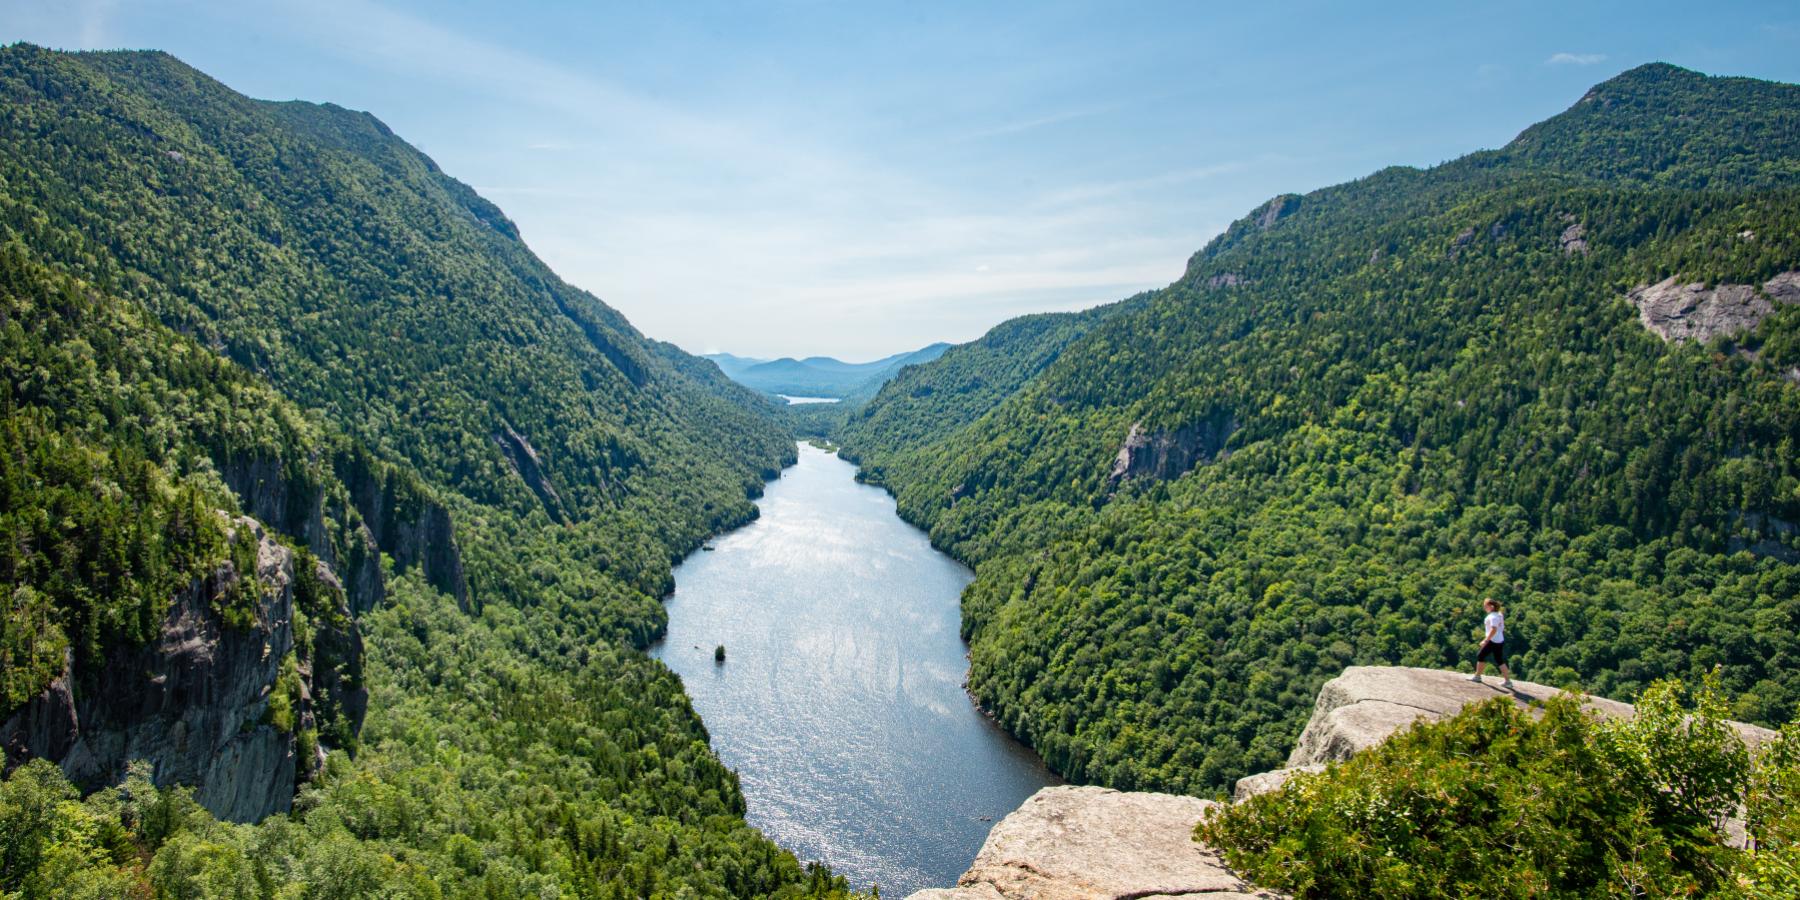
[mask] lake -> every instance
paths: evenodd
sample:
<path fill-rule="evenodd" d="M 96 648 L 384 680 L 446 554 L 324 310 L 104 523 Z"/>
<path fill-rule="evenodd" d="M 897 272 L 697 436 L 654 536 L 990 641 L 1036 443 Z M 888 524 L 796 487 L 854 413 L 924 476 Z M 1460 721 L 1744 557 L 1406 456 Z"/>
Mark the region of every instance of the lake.
<path fill-rule="evenodd" d="M 965 567 L 931 548 L 924 533 L 900 520 L 887 493 L 854 481 L 855 467 L 830 454 L 802 444 L 798 462 L 769 484 L 756 522 L 718 538 L 676 567 L 667 638 L 651 652 L 680 674 L 721 758 L 740 773 L 750 822 L 803 860 L 822 860 L 860 889 L 878 883 L 884 897 L 899 898 L 922 887 L 951 887 L 970 863 L 993 823 L 1054 778 L 1033 753 L 986 719 L 965 694 L 966 650 L 959 633 L 959 594 L 972 576 Z M 714 647 L 724 644 L 727 661 L 715 664 Z"/>

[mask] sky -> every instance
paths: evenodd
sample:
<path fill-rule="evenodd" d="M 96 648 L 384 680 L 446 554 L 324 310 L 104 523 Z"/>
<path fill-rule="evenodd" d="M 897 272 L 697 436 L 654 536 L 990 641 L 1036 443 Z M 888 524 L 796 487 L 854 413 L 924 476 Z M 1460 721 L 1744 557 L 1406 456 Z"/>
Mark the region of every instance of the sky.
<path fill-rule="evenodd" d="M 71 49 L 162 48 L 253 98 L 319 100 L 368 111 L 509 213 L 532 248 L 564 278 L 620 309 L 644 332 L 692 351 L 869 359 L 943 340 L 968 341 L 1013 315 L 1088 307 L 1171 283 L 1206 240 L 1271 195 L 1322 188 L 1394 164 L 1428 165 L 1504 143 L 1524 128 L 1569 106 L 1590 86 L 1640 63 L 1662 60 L 1707 72 L 1800 82 L 1800 5 L 1790 2 L 1208 3 L 637 2 L 410 0 L 0 0 L 0 39 Z"/>

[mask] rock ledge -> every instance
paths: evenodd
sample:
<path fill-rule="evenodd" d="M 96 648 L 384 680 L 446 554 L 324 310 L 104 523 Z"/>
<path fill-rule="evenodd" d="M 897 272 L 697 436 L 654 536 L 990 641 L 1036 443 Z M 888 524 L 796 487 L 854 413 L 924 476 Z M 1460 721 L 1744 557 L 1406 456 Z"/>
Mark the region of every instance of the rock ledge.
<path fill-rule="evenodd" d="M 1097 787 L 1057 786 L 1042 789 L 993 828 L 971 867 L 954 888 L 917 891 L 909 900 L 1173 900 L 1176 896 L 1229 899 L 1285 897 L 1249 884 L 1231 872 L 1216 852 L 1192 839 L 1193 827 L 1216 802 L 1169 794 L 1121 792 Z M 1464 673 L 1406 667 L 1352 667 L 1322 687 L 1313 713 L 1285 768 L 1246 777 L 1236 784 L 1235 801 L 1278 788 L 1297 773 L 1314 772 L 1376 745 L 1420 719 L 1434 721 L 1452 716 L 1470 704 L 1505 696 L 1522 706 L 1561 694 L 1559 689 L 1520 680 L 1504 690 L 1496 678 L 1474 684 Z M 1630 704 L 1590 696 L 1586 706 L 1605 717 L 1625 717 L 1635 712 Z M 1744 741 L 1754 748 L 1775 735 L 1768 729 L 1732 722 Z"/>

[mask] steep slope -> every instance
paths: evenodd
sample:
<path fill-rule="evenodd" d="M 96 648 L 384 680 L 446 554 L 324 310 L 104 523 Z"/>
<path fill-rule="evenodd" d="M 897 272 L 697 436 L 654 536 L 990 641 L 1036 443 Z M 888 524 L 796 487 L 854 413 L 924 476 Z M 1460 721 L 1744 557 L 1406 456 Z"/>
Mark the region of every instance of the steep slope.
<path fill-rule="evenodd" d="M 935 364 L 898 373 L 890 388 L 884 384 L 876 404 L 873 396 L 865 398 L 865 405 L 847 411 L 840 431 L 852 448 L 844 455 L 864 464 L 863 477 L 880 482 L 880 469 L 870 467 L 871 460 L 856 460 L 856 453 L 880 454 L 934 441 L 977 419 L 1011 396 L 1052 363 L 1064 349 L 1106 318 L 1142 305 L 1149 295 L 1140 296 L 1080 312 L 1029 315 L 1006 321 L 969 344 L 950 347 Z"/>
<path fill-rule="evenodd" d="M 350 617 L 381 602 L 386 590 L 379 554 L 453 592 L 462 585 L 458 550 L 451 536 L 432 527 L 446 514 L 403 473 L 370 459 L 239 368 L 155 323 L 143 310 L 35 263 L 17 246 L 0 247 L 0 310 L 5 436 L 0 468 L 5 504 L 0 579 L 12 602 L 0 628 L 0 739 L 10 763 L 25 755 L 62 759 L 88 788 L 117 781 L 132 758 L 152 758 L 165 780 L 193 784 L 221 816 L 251 820 L 288 808 L 295 780 L 316 768 L 315 746 L 351 747 L 366 705 L 360 635 Z M 224 760 L 246 740 L 262 748 L 256 763 L 234 767 Z M 285 530 L 285 546 L 243 512 Z M 278 781 L 288 788 L 261 792 L 259 785 Z"/>
<path fill-rule="evenodd" d="M 1 584 L 13 601 L 0 632 L 0 732 L 10 770 L 26 757 L 53 758 L 86 789 L 148 774 L 123 795 L 103 789 L 82 804 L 105 846 L 84 848 L 80 833 L 24 831 L 11 848 L 63 841 L 57 877 L 149 883 L 161 895 L 331 887 L 348 895 L 463 896 L 583 895 L 826 896 L 843 888 L 747 828 L 735 776 L 715 759 L 675 676 L 633 648 L 661 629 L 670 563 L 710 532 L 755 514 L 749 497 L 794 451 L 766 401 L 724 379 L 713 365 L 641 336 L 613 310 L 556 278 L 521 242 L 505 216 L 367 115 L 322 105 L 250 101 L 162 53 L 65 54 L 19 44 L 0 50 L 0 285 L 6 380 Z M 74 815 L 40 766 L 17 768 L 7 796 Z M 193 815 L 180 785 L 218 816 L 250 820 L 288 809 L 251 828 Z M 7 858 L 0 892 L 42 874 Z"/>
<path fill-rule="evenodd" d="M 1120 787 L 1205 792 L 1279 763 L 1325 676 L 1351 663 L 1450 666 L 1470 654 L 1478 599 L 1492 593 L 1512 606 L 1521 664 L 1541 680 L 1628 695 L 1660 675 L 1696 675 L 1718 664 L 1745 720 L 1785 721 L 1800 695 L 1787 634 L 1800 614 L 1795 521 L 1800 521 L 1800 392 L 1790 377 L 1800 313 L 1783 286 L 1800 264 L 1800 87 L 1716 78 L 1659 65 L 1626 72 L 1507 146 L 1424 171 L 1398 168 L 1311 194 L 1275 197 L 1197 253 L 1181 281 L 1087 330 L 997 405 L 960 404 L 955 353 L 887 387 L 844 431 L 845 444 L 940 546 L 976 565 L 978 578 L 963 598 L 973 694 L 1068 777 Z M 1668 342 L 1645 328 L 1627 294 L 1674 276 L 1754 295 L 1764 314 L 1756 328 L 1709 342 Z"/>

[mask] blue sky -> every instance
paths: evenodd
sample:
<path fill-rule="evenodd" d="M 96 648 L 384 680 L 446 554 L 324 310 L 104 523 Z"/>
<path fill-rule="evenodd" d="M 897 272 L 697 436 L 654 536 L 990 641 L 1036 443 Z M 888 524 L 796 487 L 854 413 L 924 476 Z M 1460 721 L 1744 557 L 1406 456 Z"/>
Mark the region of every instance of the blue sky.
<path fill-rule="evenodd" d="M 1279 192 L 1312 190 L 1394 164 L 1426 165 L 1505 142 L 1525 126 L 1568 107 L 1588 86 L 1644 61 L 1665 60 L 1711 73 L 1800 81 L 1800 5 L 1789 3 L 1043 3 L 427 3 L 414 0 L 0 0 L 0 38 L 67 48 L 160 47 L 253 97 L 326 101 L 372 112 L 510 213 L 533 248 L 567 280 L 597 293 L 649 334 L 697 352 L 870 358 L 940 340 L 966 341 L 1013 314 L 1085 307 L 1173 281 L 1195 249 L 1255 204 Z"/>

